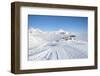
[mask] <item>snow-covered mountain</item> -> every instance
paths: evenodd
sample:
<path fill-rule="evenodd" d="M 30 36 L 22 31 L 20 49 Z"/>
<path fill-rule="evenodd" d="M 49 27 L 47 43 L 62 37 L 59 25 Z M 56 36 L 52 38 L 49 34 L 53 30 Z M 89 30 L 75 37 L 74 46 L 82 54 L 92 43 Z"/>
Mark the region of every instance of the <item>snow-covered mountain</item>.
<path fill-rule="evenodd" d="M 56 31 L 46 32 L 39 29 L 30 28 L 29 31 L 29 47 L 28 60 L 52 60 L 67 59 L 72 59 L 87 58 L 88 56 L 88 42 L 81 39 L 82 40 L 77 39 L 80 37 L 79 34 L 77 38 L 77 34 L 75 35 L 70 32 L 67 32 L 62 29 L 60 29 Z"/>

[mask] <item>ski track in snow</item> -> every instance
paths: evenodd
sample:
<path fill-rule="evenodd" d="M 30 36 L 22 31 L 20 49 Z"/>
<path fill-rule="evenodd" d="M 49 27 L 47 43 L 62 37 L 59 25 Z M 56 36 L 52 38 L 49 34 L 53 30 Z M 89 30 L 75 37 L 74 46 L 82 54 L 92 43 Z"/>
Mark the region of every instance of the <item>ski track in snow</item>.
<path fill-rule="evenodd" d="M 77 59 L 84 58 L 88 58 L 88 43 L 87 41 L 77 40 L 66 40 L 68 41 L 64 40 L 61 40 L 61 37 L 63 37 L 63 34 L 60 38 L 60 35 L 59 34 L 55 34 L 55 32 L 53 33 L 54 32 L 50 33 L 45 33 L 45 34 L 44 36 L 42 32 L 41 34 L 39 30 L 39 34 L 37 30 L 34 31 L 38 34 L 35 34 L 33 31 L 32 35 L 29 31 L 30 35 L 29 36 L 31 40 L 29 41 L 30 45 L 29 45 L 30 47 L 28 53 L 28 60 L 32 60 L 30 61 L 35 60 L 54 60 L 69 59 Z M 35 44 L 34 42 L 35 40 Z"/>

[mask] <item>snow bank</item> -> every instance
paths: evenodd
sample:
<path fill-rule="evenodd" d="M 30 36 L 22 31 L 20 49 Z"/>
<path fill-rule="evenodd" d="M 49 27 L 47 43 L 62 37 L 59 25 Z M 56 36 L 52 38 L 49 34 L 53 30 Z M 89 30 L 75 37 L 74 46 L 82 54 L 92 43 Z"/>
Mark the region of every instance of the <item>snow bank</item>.
<path fill-rule="evenodd" d="M 71 33 L 65 31 L 61 29 L 57 31 L 47 32 L 41 31 L 40 29 L 36 29 L 32 28 L 30 29 L 29 30 L 29 47 L 28 60 L 52 60 L 67 59 L 75 59 L 84 58 L 88 58 L 88 44 L 87 40 L 83 40 L 85 39 L 82 40 L 81 36 L 78 35 L 76 37 L 74 40 L 71 38 L 69 37 L 71 37 Z M 81 38 L 81 39 L 77 39 L 80 38 Z"/>

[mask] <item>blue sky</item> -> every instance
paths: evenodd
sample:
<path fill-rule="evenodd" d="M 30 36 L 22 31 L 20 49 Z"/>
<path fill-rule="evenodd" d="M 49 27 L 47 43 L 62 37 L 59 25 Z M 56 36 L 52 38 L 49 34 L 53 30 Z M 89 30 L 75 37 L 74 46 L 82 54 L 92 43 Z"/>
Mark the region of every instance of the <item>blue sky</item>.
<path fill-rule="evenodd" d="M 88 30 L 88 17 L 77 17 L 71 16 L 73 17 L 69 16 L 57 16 L 43 15 L 28 15 L 28 25 L 30 29 L 30 27 L 37 28 L 38 28 L 44 31 L 53 31 L 61 29 L 64 29 L 65 31 L 74 32 L 87 32 Z"/>

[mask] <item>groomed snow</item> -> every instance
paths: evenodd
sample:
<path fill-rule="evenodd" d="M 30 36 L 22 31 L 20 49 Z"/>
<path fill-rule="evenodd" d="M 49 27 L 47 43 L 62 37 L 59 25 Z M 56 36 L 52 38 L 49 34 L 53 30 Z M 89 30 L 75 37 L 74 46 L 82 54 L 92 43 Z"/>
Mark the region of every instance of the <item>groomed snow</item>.
<path fill-rule="evenodd" d="M 28 56 L 28 60 L 53 60 L 68 59 L 77 59 L 84 58 L 88 58 L 88 44 L 87 40 L 82 40 L 81 36 L 78 35 L 78 38 L 76 34 L 76 38 L 75 39 L 71 39 L 69 38 L 71 34 L 71 33 L 65 31 L 61 29 L 57 31 L 47 32 L 41 31 L 40 29 L 36 29 L 32 28 L 30 29 L 29 30 L 29 45 Z M 86 37 L 87 39 L 87 36 Z"/>

